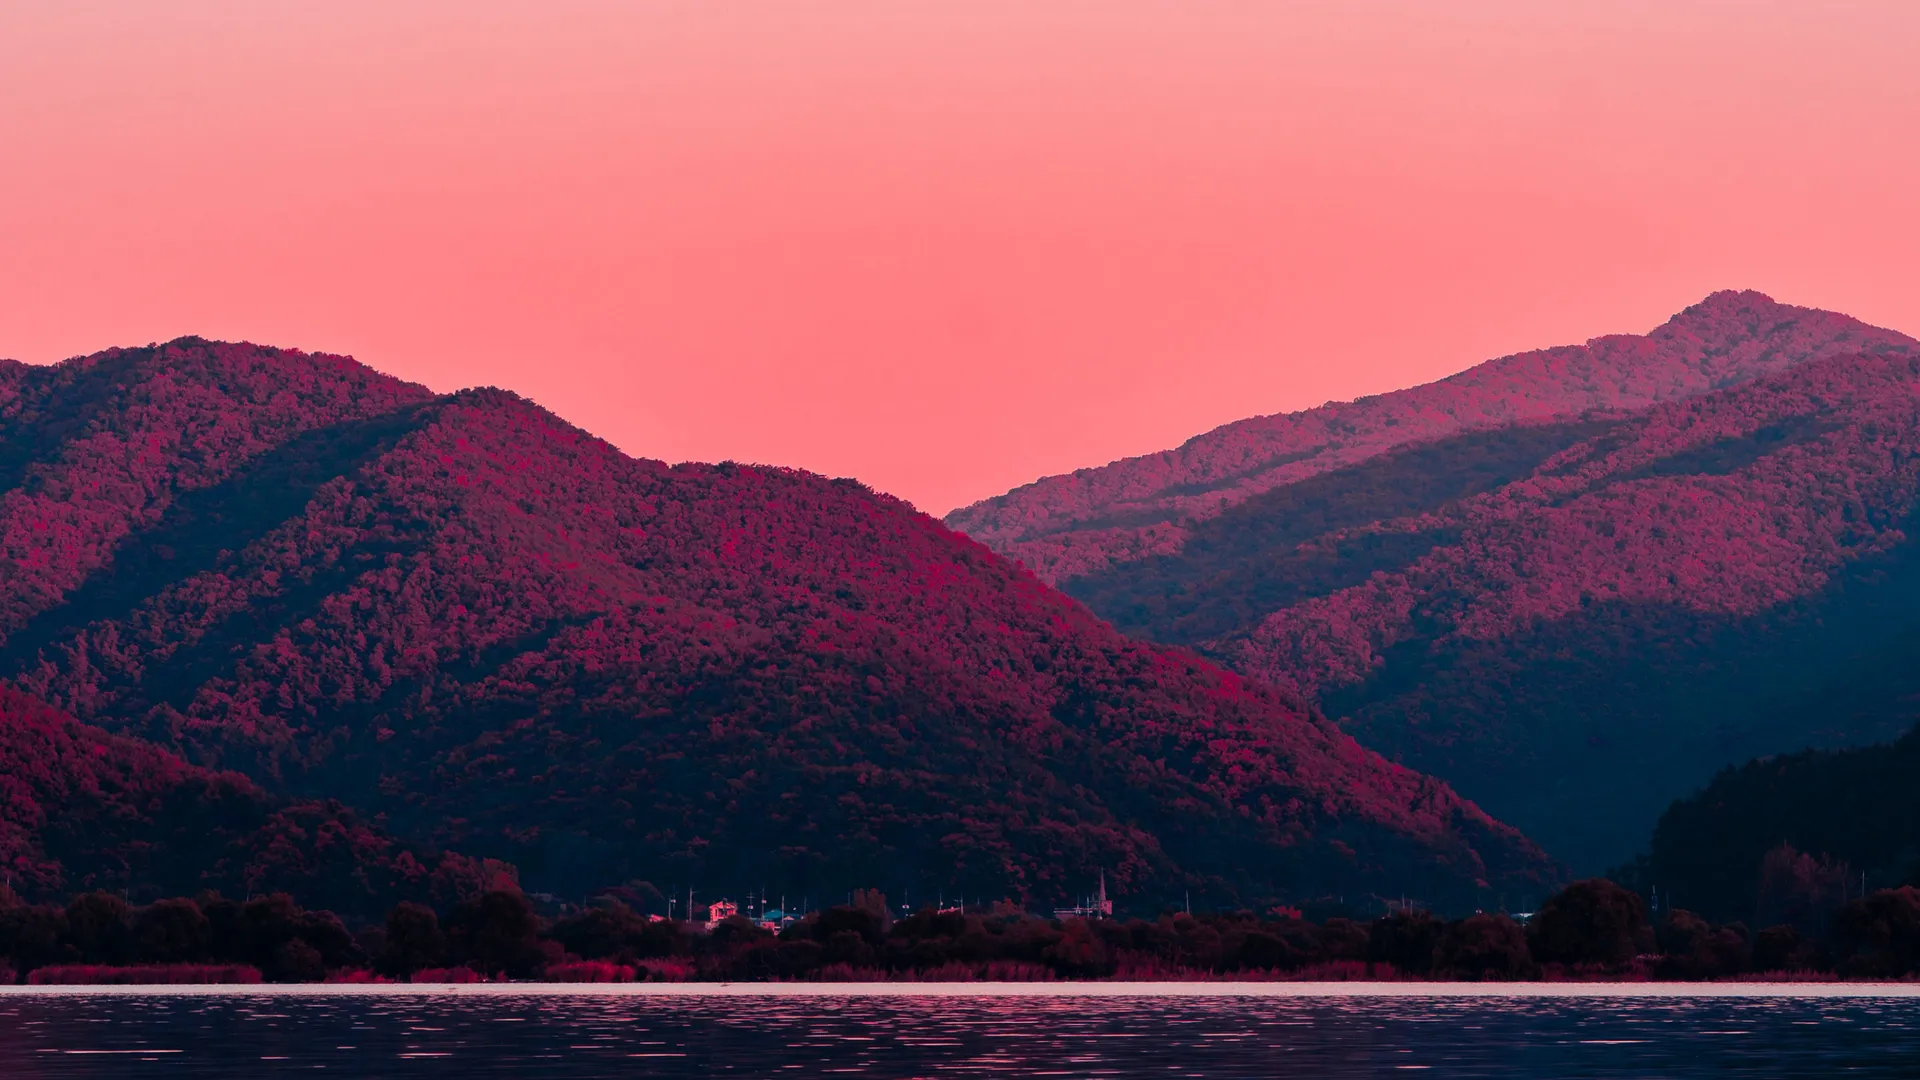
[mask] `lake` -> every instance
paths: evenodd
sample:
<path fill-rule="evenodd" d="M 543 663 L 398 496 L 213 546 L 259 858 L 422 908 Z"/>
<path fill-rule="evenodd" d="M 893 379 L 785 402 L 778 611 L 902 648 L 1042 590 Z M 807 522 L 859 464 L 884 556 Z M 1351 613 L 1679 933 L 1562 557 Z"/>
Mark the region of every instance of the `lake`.
<path fill-rule="evenodd" d="M 1039 985 L 1039 986 L 634 986 L 23 988 L 0 991 L 0 1074 L 9 1077 L 337 1075 L 411 1077 L 948 1077 L 1697 1077 L 1811 1075 L 1912 1077 L 1920 1071 L 1920 988 L 1912 985 L 1591 986 L 1283 984 Z"/>

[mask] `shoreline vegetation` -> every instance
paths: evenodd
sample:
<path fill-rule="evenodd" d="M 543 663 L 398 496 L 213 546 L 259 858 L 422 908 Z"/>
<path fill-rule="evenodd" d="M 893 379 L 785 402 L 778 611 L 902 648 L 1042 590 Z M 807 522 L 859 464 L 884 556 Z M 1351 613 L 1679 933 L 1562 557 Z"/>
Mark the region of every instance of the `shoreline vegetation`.
<path fill-rule="evenodd" d="M 646 915 L 611 900 L 546 917 L 517 889 L 495 889 L 469 898 L 444 913 L 414 902 L 395 905 L 384 922 L 351 929 L 332 912 L 302 909 L 285 893 L 234 902 L 211 893 L 135 906 L 113 893 L 89 892 L 61 906 L 0 900 L 0 987 L 329 985 L 345 987 L 407 986 L 976 985 L 1502 984 L 1559 985 L 1752 982 L 1785 985 L 1920 979 L 1920 888 L 1885 889 L 1828 912 L 1808 911 L 1752 934 L 1742 923 L 1714 925 L 1683 909 L 1652 917 L 1640 895 L 1611 881 L 1595 878 L 1568 886 L 1525 920 L 1484 912 L 1450 920 L 1404 908 L 1367 922 L 1335 917 L 1312 923 L 1293 908 L 1135 918 L 1042 918 L 1003 902 L 983 909 L 929 908 L 896 919 L 878 892 L 856 891 L 847 903 L 766 926 L 723 908 L 717 921 L 691 922 Z"/>

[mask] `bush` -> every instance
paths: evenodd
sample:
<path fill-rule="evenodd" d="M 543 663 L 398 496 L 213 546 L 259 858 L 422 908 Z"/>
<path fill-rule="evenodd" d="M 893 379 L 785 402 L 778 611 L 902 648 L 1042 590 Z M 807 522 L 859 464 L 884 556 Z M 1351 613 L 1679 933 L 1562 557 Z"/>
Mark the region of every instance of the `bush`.
<path fill-rule="evenodd" d="M 27 981 L 29 985 L 152 985 L 222 984 L 257 984 L 262 982 L 261 971 L 248 965 L 181 964 L 117 965 L 77 964 L 73 965 L 56 965 L 39 968 L 30 973 Z"/>
<path fill-rule="evenodd" d="M 465 984 L 480 983 L 488 980 L 484 976 L 468 967 L 428 968 L 413 972 L 408 981 L 415 984 Z"/>
<path fill-rule="evenodd" d="M 601 961 L 580 961 L 550 965 L 543 976 L 546 981 L 561 983 L 629 983 L 635 981 L 636 972 L 633 967 Z"/>

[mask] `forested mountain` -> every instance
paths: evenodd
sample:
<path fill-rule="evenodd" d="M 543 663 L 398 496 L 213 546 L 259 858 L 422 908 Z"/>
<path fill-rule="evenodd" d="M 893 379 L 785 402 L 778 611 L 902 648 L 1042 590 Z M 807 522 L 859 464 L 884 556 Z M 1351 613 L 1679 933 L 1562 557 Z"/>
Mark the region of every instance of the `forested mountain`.
<path fill-rule="evenodd" d="M 89 889 L 125 890 L 136 899 L 217 890 L 235 897 L 289 890 L 349 914 L 376 915 L 398 900 L 453 900 L 488 887 L 511 870 L 454 855 L 428 856 L 373 828 L 335 801 L 284 802 L 272 799 L 244 777 L 191 766 L 161 750 L 81 724 L 16 690 L 0 687 L 0 863 L 10 892 L 31 901 Z"/>
<path fill-rule="evenodd" d="M 1206 647 L 1243 669 L 1306 692 L 1366 745 L 1444 778 L 1581 869 L 1602 869 L 1639 849 L 1660 810 L 1728 764 L 1784 751 L 1888 740 L 1914 723 L 1920 680 L 1920 557 L 1911 539 L 1920 473 L 1920 357 L 1831 357 L 1730 390 L 1661 406 L 1551 456 L 1525 477 L 1452 505 L 1317 537 L 1267 565 L 1268 582 L 1298 581 L 1296 598 L 1254 623 L 1211 638 Z M 1372 577 L 1323 582 L 1325 552 L 1363 548 L 1378 543 Z"/>
<path fill-rule="evenodd" d="M 1447 905 L 1542 891 L 1559 872 L 1534 846 L 1437 782 L 1372 755 L 1295 699 L 1180 652 L 1131 640 L 982 546 L 861 485 L 783 469 L 636 461 L 510 394 L 489 389 L 439 397 L 336 357 L 188 340 L 0 373 L 0 675 L 88 721 L 249 777 L 278 797 L 341 799 L 406 839 L 514 861 L 532 886 L 576 894 L 631 878 L 800 892 L 868 885 L 1053 900 L 1072 896 L 1103 870 L 1125 896 L 1227 903 L 1411 892 Z"/>
<path fill-rule="evenodd" d="M 1676 904 L 1730 918 L 1768 922 L 1794 917 L 1796 909 L 1831 909 L 1871 891 L 1920 881 L 1920 728 L 1889 744 L 1834 751 L 1807 751 L 1752 761 L 1723 771 L 1701 790 L 1673 804 L 1659 819 L 1649 852 L 1629 873 L 1642 888 L 1659 888 Z M 1920 712 L 1920 676 L 1910 676 L 1908 704 Z"/>
<path fill-rule="evenodd" d="M 947 523 L 1034 569 L 1043 580 L 1058 584 L 1154 556 L 1178 554 L 1196 535 L 1196 525 L 1267 492 L 1354 466 L 1407 444 L 1598 410 L 1635 409 L 1732 385 L 1824 356 L 1904 349 L 1914 340 L 1837 314 L 1779 304 L 1758 292 L 1716 292 L 1645 336 L 1609 335 L 1586 343 L 1501 357 L 1431 384 L 1299 412 L 1243 419 L 1195 437 L 1176 449 L 1047 478 L 949 514 Z"/>
<path fill-rule="evenodd" d="M 1915 722 L 1920 664 L 1920 561 L 1910 540 L 1920 476 L 1920 359 L 1889 338 L 1877 352 L 1806 358 L 1780 371 L 1637 410 L 1615 409 L 1473 431 L 1407 446 L 1243 500 L 1203 521 L 1187 521 L 1181 550 L 1072 579 L 1065 588 L 1124 629 L 1149 639 L 1184 644 L 1317 703 L 1365 745 L 1442 778 L 1582 871 L 1599 871 L 1640 849 L 1659 811 L 1727 765 L 1765 754 L 1890 739 Z M 1841 327 L 1840 317 L 1807 313 L 1780 331 L 1815 353 L 1859 330 L 1808 336 L 1804 326 Z M 1746 302 L 1722 293 L 1707 308 Z"/>

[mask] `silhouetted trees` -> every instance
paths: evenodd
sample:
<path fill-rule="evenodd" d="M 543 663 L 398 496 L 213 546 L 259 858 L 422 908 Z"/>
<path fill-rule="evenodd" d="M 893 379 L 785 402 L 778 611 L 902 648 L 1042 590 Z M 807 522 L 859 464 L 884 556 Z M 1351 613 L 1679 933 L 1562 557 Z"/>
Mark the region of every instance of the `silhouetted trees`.
<path fill-rule="evenodd" d="M 1752 969 L 1754 948 L 1747 927 L 1742 923 L 1714 926 L 1699 916 L 1683 909 L 1672 909 L 1667 912 L 1655 929 L 1655 941 L 1662 958 L 1660 974 L 1687 979 L 1709 979 L 1737 975 Z M 1783 962 L 1779 967 L 1762 967 L 1761 970 L 1785 970 Z"/>
<path fill-rule="evenodd" d="M 1435 952 L 1445 929 L 1444 922 L 1425 912 L 1399 912 L 1373 922 L 1369 938 L 1367 956 L 1369 960 L 1390 965 L 1395 969 L 1412 975 L 1424 975 L 1432 970 Z"/>
<path fill-rule="evenodd" d="M 1156 919 L 1046 919 L 1001 904 L 990 910 L 924 911 L 884 921 L 875 906 L 839 905 L 791 922 L 776 933 L 738 915 L 710 927 L 637 914 L 615 901 L 548 919 L 515 889 L 495 890 L 455 905 L 444 920 L 428 906 L 403 901 L 381 923 L 354 934 L 333 913 L 302 908 L 284 894 L 235 901 L 211 894 L 131 906 L 112 894 L 86 893 L 63 905 L 27 905 L 0 891 L 0 972 L 47 981 L 312 981 L 339 978 L 634 980 L 639 979 L 1054 979 L 1226 977 L 1324 979 L 1421 978 L 1487 981 L 1537 978 L 1722 979 L 1778 972 L 1831 972 L 1850 977 L 1891 978 L 1920 973 L 1920 888 L 1886 889 L 1842 907 L 1828 931 L 1810 940 L 1786 924 L 1751 934 L 1741 923 L 1715 925 L 1685 910 L 1670 910 L 1650 929 L 1631 892 L 1589 880 L 1551 897 L 1529 929 L 1501 913 L 1478 913 L 1451 921 L 1404 909 L 1362 925 L 1341 917 L 1314 924 L 1291 912 L 1164 915 Z"/>
<path fill-rule="evenodd" d="M 452 954 L 461 963 L 484 975 L 514 978 L 529 978 L 539 974 L 549 959 L 541 938 L 541 921 L 530 902 L 519 891 L 493 890 L 457 906 L 449 916 L 447 937 Z"/>
<path fill-rule="evenodd" d="M 1543 903 L 1527 928 L 1531 955 L 1541 963 L 1619 967 L 1652 944 L 1646 917 L 1646 903 L 1640 896 L 1607 879 L 1592 879 L 1574 883 Z"/>
<path fill-rule="evenodd" d="M 1836 750 L 1811 750 L 1756 760 L 1724 770 L 1696 793 L 1675 801 L 1659 819 L 1646 857 L 1621 875 L 1644 887 L 1656 886 L 1709 917 L 1748 920 L 1759 926 L 1791 924 L 1806 936 L 1821 936 L 1837 909 L 1862 895 L 1862 888 L 1920 884 L 1914 872 L 1920 857 L 1920 816 L 1911 812 L 1913 778 L 1920 773 L 1920 728 L 1887 744 Z M 1920 666 L 1908 664 L 1905 674 L 1920 685 Z"/>
<path fill-rule="evenodd" d="M 1896 889 L 1882 890 L 1845 905 L 1835 917 L 1834 934 L 1840 969 L 1844 973 L 1869 976 L 1896 976 L 1920 971 L 1920 888 L 1903 886 Z"/>
<path fill-rule="evenodd" d="M 374 960 L 374 969 L 384 975 L 396 977 L 408 976 L 419 970 L 443 966 L 447 961 L 447 940 L 440 927 L 437 914 L 428 906 L 403 901 L 389 913 L 385 922 L 382 948 Z"/>
<path fill-rule="evenodd" d="M 1435 950 L 1432 969 L 1443 977 L 1473 981 L 1521 979 L 1533 973 L 1535 965 L 1524 928 L 1504 914 L 1480 913 L 1447 925 Z"/>

